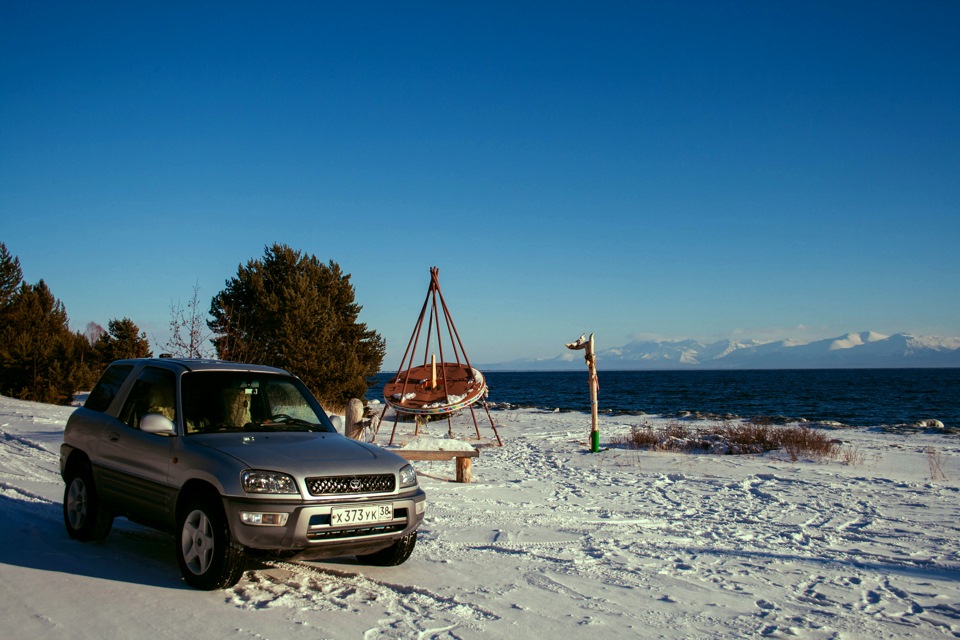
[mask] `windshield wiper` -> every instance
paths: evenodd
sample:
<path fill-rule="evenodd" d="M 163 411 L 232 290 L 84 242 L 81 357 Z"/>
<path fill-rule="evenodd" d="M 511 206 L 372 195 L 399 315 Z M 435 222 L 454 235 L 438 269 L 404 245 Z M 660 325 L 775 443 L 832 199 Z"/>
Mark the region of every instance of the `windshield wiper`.
<path fill-rule="evenodd" d="M 248 423 L 245 427 L 246 430 L 282 431 L 326 431 L 323 425 L 285 414 L 275 414 L 268 419 L 258 423 Z"/>

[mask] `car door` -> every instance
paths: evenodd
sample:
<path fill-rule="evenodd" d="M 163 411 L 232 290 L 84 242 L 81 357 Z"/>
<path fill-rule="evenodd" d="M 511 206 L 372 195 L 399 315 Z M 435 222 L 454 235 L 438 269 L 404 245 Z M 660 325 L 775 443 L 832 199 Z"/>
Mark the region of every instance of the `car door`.
<path fill-rule="evenodd" d="M 161 524 L 169 521 L 174 492 L 169 483 L 169 471 L 176 435 L 150 433 L 140 430 L 141 419 L 147 414 L 161 414 L 176 423 L 176 401 L 175 397 L 176 377 L 174 372 L 158 367 L 147 366 L 142 369 L 125 400 L 117 420 L 102 432 L 99 461 L 100 486 L 106 500 L 132 519 L 152 524 Z"/>

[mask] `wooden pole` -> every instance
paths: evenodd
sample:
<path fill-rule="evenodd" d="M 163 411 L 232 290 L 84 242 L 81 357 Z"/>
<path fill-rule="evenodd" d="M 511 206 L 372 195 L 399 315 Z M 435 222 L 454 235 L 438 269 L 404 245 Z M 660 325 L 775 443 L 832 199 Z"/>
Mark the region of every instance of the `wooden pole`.
<path fill-rule="evenodd" d="M 375 428 L 373 434 L 371 441 L 373 443 L 375 442 L 379 432 L 379 427 L 382 422 L 384 416 L 386 412 L 389 405 L 385 404 L 381 412 Z M 393 439 L 393 435 L 391 435 L 391 444 Z M 395 422 L 394 431 L 396 424 Z"/>
<path fill-rule="evenodd" d="M 345 413 L 344 424 L 344 429 L 345 435 L 349 438 L 357 440 L 362 439 L 363 433 L 362 423 L 363 415 L 363 405 L 362 401 L 356 398 L 352 398 L 348 403 Z"/>
<path fill-rule="evenodd" d="M 596 367 L 596 359 L 594 351 L 594 336 L 591 332 L 585 358 L 588 366 L 590 391 L 591 397 L 591 450 L 595 453 L 599 452 L 598 400 L 598 381 Z"/>
<path fill-rule="evenodd" d="M 585 350 L 585 360 L 588 367 L 588 381 L 590 390 L 591 406 L 591 451 L 595 453 L 599 451 L 598 401 L 598 379 L 597 375 L 594 339 L 595 334 L 591 333 L 588 340 L 583 334 L 576 342 L 566 344 L 566 347 L 572 350 Z"/>

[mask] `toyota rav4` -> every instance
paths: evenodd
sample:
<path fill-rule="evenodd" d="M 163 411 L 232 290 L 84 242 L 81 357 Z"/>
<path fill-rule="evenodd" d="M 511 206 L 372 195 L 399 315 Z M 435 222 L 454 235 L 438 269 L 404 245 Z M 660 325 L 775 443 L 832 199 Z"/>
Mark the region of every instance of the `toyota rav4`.
<path fill-rule="evenodd" d="M 243 574 L 249 550 L 280 552 L 299 560 L 355 555 L 361 562 L 384 566 L 401 564 L 411 555 L 426 506 L 414 469 L 400 456 L 338 434 L 321 406 L 300 379 L 280 369 L 219 361 L 161 358 L 116 361 L 108 367 L 84 404 L 67 420 L 59 464 L 66 487 L 62 506 L 67 535 L 82 542 L 105 539 L 117 515 L 173 534 L 180 571 L 188 584 L 206 590 L 233 586 Z"/>

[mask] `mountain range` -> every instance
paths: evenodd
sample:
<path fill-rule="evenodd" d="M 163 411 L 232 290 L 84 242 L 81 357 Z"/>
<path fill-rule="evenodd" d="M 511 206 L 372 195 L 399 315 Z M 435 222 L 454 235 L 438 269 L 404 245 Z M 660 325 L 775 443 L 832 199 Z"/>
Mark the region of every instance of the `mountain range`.
<path fill-rule="evenodd" d="M 755 340 L 724 340 L 706 343 L 691 339 L 681 340 L 637 340 L 620 347 L 597 350 L 597 365 L 599 369 L 614 370 L 715 369 L 775 369 L 960 367 L 960 337 L 925 337 L 900 333 L 889 336 L 868 331 L 808 342 L 789 340 L 767 342 Z M 583 352 L 569 350 L 552 358 L 522 359 L 480 366 L 480 370 L 570 370 L 584 367 Z"/>

